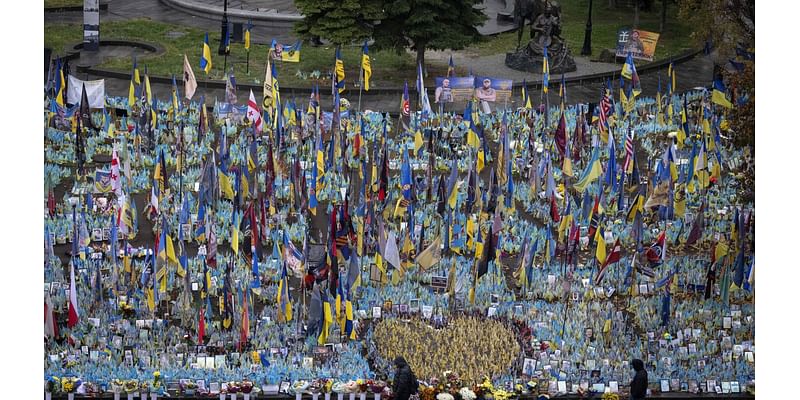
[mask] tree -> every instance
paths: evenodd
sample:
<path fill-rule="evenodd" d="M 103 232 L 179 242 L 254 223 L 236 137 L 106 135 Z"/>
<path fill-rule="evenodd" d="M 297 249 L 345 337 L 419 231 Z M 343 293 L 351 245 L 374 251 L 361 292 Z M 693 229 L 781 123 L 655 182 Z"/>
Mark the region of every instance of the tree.
<path fill-rule="evenodd" d="M 690 23 L 695 29 L 692 36 L 698 46 L 707 39 L 713 44 L 721 59 L 725 60 L 732 56 L 740 53 L 745 55 L 752 51 L 755 41 L 755 0 L 681 0 L 679 15 Z M 748 146 L 755 155 L 755 60 L 754 56 L 747 60 L 738 60 L 745 65 L 744 71 L 726 74 L 725 78 L 733 92 L 733 101 L 736 105 L 728 115 L 730 132 L 735 146 L 740 148 Z M 754 163 L 745 163 L 737 173 L 741 173 L 742 179 L 739 186 L 743 188 L 738 197 L 744 202 L 754 201 Z M 747 100 L 741 102 L 737 101 L 742 97 Z"/>
<path fill-rule="evenodd" d="M 401 53 L 407 48 L 417 51 L 417 63 L 424 65 L 424 54 L 426 49 L 443 50 L 448 49 L 459 50 L 471 43 L 482 39 L 477 29 L 487 18 L 476 6 L 482 4 L 482 0 L 384 0 L 383 5 L 383 16 L 379 24 L 375 25 L 374 34 L 375 46 L 379 49 L 391 49 Z"/>
<path fill-rule="evenodd" d="M 679 16 L 688 22 L 694 29 L 692 36 L 697 45 L 702 45 L 706 40 L 710 40 L 722 56 L 727 56 L 733 54 L 736 47 L 743 43 L 747 47 L 753 47 L 755 35 L 755 0 L 680 0 Z"/>
<path fill-rule="evenodd" d="M 295 30 L 302 38 L 307 39 L 323 38 L 338 46 L 353 43 L 359 43 L 370 38 L 372 34 L 374 22 L 380 18 L 380 2 L 371 0 L 295 0 L 295 5 L 305 18 L 295 24 Z"/>

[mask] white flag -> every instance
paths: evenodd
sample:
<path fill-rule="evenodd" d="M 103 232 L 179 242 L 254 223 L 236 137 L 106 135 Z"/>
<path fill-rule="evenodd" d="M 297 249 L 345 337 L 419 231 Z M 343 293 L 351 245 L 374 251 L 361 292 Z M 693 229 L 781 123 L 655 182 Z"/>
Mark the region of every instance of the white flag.
<path fill-rule="evenodd" d="M 90 108 L 104 108 L 105 104 L 105 94 L 104 79 L 99 80 L 85 81 L 78 79 L 71 75 L 68 75 L 68 83 L 67 102 L 70 104 L 80 104 L 82 92 L 82 88 L 85 87 Z"/>
<path fill-rule="evenodd" d="M 397 239 L 394 233 L 390 231 L 388 238 L 386 242 L 386 251 L 384 257 L 388 263 L 399 269 L 401 264 L 398 246 L 397 243 Z"/>
<path fill-rule="evenodd" d="M 256 133 L 262 133 L 262 118 L 260 113 L 258 104 L 251 88 L 248 104 L 247 113 L 246 115 L 247 119 L 253 123 L 253 126 Z"/>
<path fill-rule="evenodd" d="M 197 88 L 197 84 L 195 76 L 193 72 L 190 64 L 186 55 L 184 55 L 184 75 L 185 97 L 187 100 L 191 100 Z"/>

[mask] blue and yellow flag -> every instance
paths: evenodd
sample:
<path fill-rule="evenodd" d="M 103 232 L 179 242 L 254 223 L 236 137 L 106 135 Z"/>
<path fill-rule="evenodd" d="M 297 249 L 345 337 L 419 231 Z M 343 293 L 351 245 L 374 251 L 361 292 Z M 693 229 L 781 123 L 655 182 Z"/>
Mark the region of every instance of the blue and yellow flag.
<path fill-rule="evenodd" d="M 369 55 L 369 51 L 367 41 L 365 41 L 363 48 L 362 60 L 363 80 L 364 90 L 369 92 L 370 84 L 370 80 L 372 73 L 371 64 Z"/>
<path fill-rule="evenodd" d="M 289 290 L 289 283 L 286 265 L 287 264 L 283 263 L 281 278 L 280 278 L 276 302 L 278 305 L 278 311 L 279 321 L 289 322 L 292 321 L 292 305 Z"/>
<path fill-rule="evenodd" d="M 207 75 L 212 67 L 211 50 L 209 44 L 208 34 L 206 31 L 205 35 L 199 66 Z"/>
<path fill-rule="evenodd" d="M 63 72 L 63 68 L 60 58 L 57 64 L 58 73 L 58 77 L 56 79 L 56 85 L 55 89 L 56 95 L 56 102 L 59 106 L 64 107 L 65 103 L 64 102 L 64 91 L 66 86 Z"/>
<path fill-rule="evenodd" d="M 279 43 L 273 38 L 270 51 L 273 59 L 278 60 L 285 62 L 295 62 L 299 63 L 300 59 L 301 41 L 297 41 L 294 45 L 287 45 Z"/>
<path fill-rule="evenodd" d="M 452 55 L 450 55 L 448 66 L 447 75 L 446 75 L 448 78 L 455 73 L 455 67 Z"/>
<path fill-rule="evenodd" d="M 721 78 L 717 77 L 713 83 L 713 89 L 711 98 L 712 102 L 726 108 L 732 108 L 732 103 L 728 100 L 727 95 L 727 90 Z"/>
<path fill-rule="evenodd" d="M 342 93 L 345 89 L 345 72 L 342 57 L 341 59 L 340 48 L 337 47 L 335 53 L 335 71 L 337 80 L 336 85 L 336 89 L 337 87 L 339 93 Z"/>
<path fill-rule="evenodd" d="M 590 184 L 600 177 L 602 173 L 602 167 L 599 158 L 599 147 L 595 147 L 591 158 L 588 163 L 578 182 L 576 182 L 574 186 L 577 191 L 584 192 Z"/>

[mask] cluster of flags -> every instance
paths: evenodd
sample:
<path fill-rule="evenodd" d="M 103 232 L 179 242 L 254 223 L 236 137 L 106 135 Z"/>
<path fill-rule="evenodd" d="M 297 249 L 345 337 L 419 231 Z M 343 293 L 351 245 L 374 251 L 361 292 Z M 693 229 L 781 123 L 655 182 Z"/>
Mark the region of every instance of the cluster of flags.
<path fill-rule="evenodd" d="M 233 261 L 226 265 L 219 310 L 225 327 L 230 328 L 236 308 L 241 312 L 240 347 L 244 347 L 250 336 L 250 291 L 259 292 L 262 280 L 259 250 L 266 239 L 266 218 L 276 213 L 273 191 L 277 175 L 290 170 L 292 192 L 304 201 L 298 210 L 307 208 L 312 217 L 320 216 L 318 193 L 330 185 L 329 172 L 340 168 L 345 149 L 351 146 L 361 166 L 361 204 L 351 209 L 349 202 L 350 188 L 343 189 L 341 202 L 331 205 L 325 264 L 312 274 L 311 325 L 320 345 L 327 342 L 332 325 L 338 322 L 345 337 L 354 340 L 357 332 L 352 303 L 361 284 L 361 266 L 367 258 L 364 242 L 371 234 L 380 249 L 373 257 L 383 279 L 391 268 L 394 283 L 402 279 L 414 263 L 426 271 L 439 263 L 445 254 L 473 250 L 475 256 L 469 299 L 474 303 L 476 282 L 490 271 L 490 263 L 500 264 L 504 212 L 515 209 L 515 191 L 519 182 L 516 146 L 506 112 L 499 123 L 499 151 L 486 185 L 479 184 L 489 151 L 482 121 L 471 101 L 465 106 L 467 157 L 476 164 L 462 181 L 454 160 L 449 160 L 451 173 L 434 179 L 432 162 L 428 162 L 426 202 L 435 202 L 442 221 L 431 242 L 425 244 L 425 224 L 420 232 L 406 226 L 397 231 L 385 227 L 384 220 L 410 221 L 421 207 L 411 160 L 418 158 L 428 136 L 428 149 L 433 149 L 435 136 L 416 125 L 406 82 L 400 108 L 400 155 L 399 196 L 390 198 L 388 128 L 371 146 L 363 142 L 364 120 L 354 129 L 351 141 L 341 127 L 340 94 L 346 90 L 345 66 L 338 47 L 334 59 L 332 93 L 334 97 L 333 122 L 325 133 L 330 139 L 325 145 L 318 87 L 312 92 L 307 111 L 316 127 L 311 154 L 309 186 L 298 154 L 288 167 L 280 163 L 282 123 L 298 124 L 304 113 L 291 102 L 282 105 L 276 67 L 268 56 L 261 104 L 250 90 L 246 117 L 254 136 L 246 151 L 246 165 L 227 165 L 231 154 L 225 133 L 218 136 L 216 149 L 205 157 L 200 173 L 197 203 L 197 227 L 191 235 L 208 249 L 203 261 L 202 297 L 207 303 L 198 309 L 198 342 L 203 341 L 211 308 L 211 272 L 217 268 L 218 245 L 212 207 L 218 196 L 232 202 L 230 242 L 234 261 L 246 255 L 239 242 L 250 236 L 251 287 L 235 288 L 230 273 Z M 584 116 L 580 110 L 573 135 L 566 119 L 566 87 L 563 74 L 559 90 L 561 112 L 552 136 L 547 155 L 532 155 L 529 178 L 536 195 L 541 188 L 550 206 L 545 238 L 525 238 L 515 275 L 522 287 L 529 287 L 537 254 L 550 263 L 560 250 L 569 266 L 577 263 L 582 224 L 587 225 L 596 285 L 601 285 L 610 266 L 621 261 L 626 248 L 620 237 L 607 239 L 605 217 L 620 212 L 631 223 L 634 243 L 647 264 L 635 267 L 637 254 L 630 254 L 630 275 L 638 271 L 648 276 L 666 261 L 667 241 L 665 229 L 647 249 L 641 249 L 643 220 L 647 209 L 665 209 L 666 220 L 685 214 L 685 193 L 708 187 L 711 178 L 719 176 L 718 126 L 710 111 L 702 110 L 703 139 L 693 141 L 688 166 L 678 167 L 676 152 L 691 138 L 685 102 L 679 118 L 681 134 L 659 159 L 650 196 L 642 186 L 636 156 L 636 132 L 629 126 L 624 137 L 624 162 L 617 166 L 614 111 L 621 108 L 629 115 L 642 88 L 630 54 L 621 72 L 620 104 L 613 104 L 610 81 L 604 89 L 598 106 Z M 158 238 L 142 279 L 149 308 L 154 310 L 159 294 L 167 291 L 171 269 L 182 279 L 189 270 L 182 227 L 188 221 L 189 195 L 182 200 L 179 226 L 173 226 L 163 205 L 170 183 L 168 155 L 161 149 L 155 161 L 148 211 L 158 227 Z M 283 233 L 283 241 L 273 237 L 273 258 L 280 263 L 275 302 L 279 322 L 288 323 L 296 318 L 289 278 L 303 272 L 304 254 Z M 748 289 L 752 287 L 752 263 L 748 273 L 745 252 L 745 221 L 737 209 L 729 244 L 715 245 L 713 276 L 725 276 L 725 268 L 734 268 L 732 287 Z M 114 146 L 108 185 L 120 201 L 113 230 L 124 238 L 135 231 L 136 209 L 126 192 L 123 177 L 132 178 L 127 165 L 124 169 Z M 154 100 L 146 68 L 142 77 L 134 59 L 129 96 L 130 104 L 152 105 Z M 418 64 L 416 87 L 422 120 L 433 114 L 424 84 L 424 67 Z M 373 71 L 367 41 L 362 48 L 360 83 L 368 92 Z M 184 98 L 192 99 L 198 86 L 188 56 L 184 56 Z M 691 226 L 686 245 L 694 245 L 702 239 L 705 221 L 703 205 Z M 68 327 L 78 324 L 80 313 L 75 294 L 74 271 L 72 267 Z M 711 102 L 726 108 L 732 107 L 721 79 L 715 79 Z M 582 153 L 584 136 L 594 126 L 604 144 L 594 146 L 588 159 Z M 76 225 L 76 253 L 84 258 L 89 237 L 84 222 Z M 207 75 L 213 66 L 207 33 L 198 65 Z M 231 73 L 226 80 L 227 102 L 236 103 L 236 81 Z M 544 50 L 542 93 L 549 93 L 549 60 Z M 174 117 L 181 111 L 180 94 L 173 76 L 172 104 Z M 455 219 L 464 204 L 468 215 L 477 210 L 478 220 L 468 219 L 464 228 Z M 560 166 L 565 185 L 571 184 L 573 190 L 556 187 L 553 165 Z M 260 160 L 255 135 L 265 139 L 267 160 Z M 676 267 L 657 286 L 671 288 L 678 272 Z M 63 74 L 59 69 L 55 102 L 63 101 Z M 674 93 L 676 81 L 675 70 L 670 64 L 667 94 Z M 266 179 L 265 190 L 258 190 L 258 171 L 263 165 Z M 198 127 L 208 133 L 208 118 L 203 106 Z M 522 98 L 526 109 L 532 109 L 527 86 L 523 84 Z M 450 291 L 455 291 L 456 264 L 450 266 Z M 583 170 L 574 175 L 572 161 L 583 161 Z M 250 50 L 250 26 L 245 33 L 245 49 Z M 460 203 L 461 186 L 467 186 L 466 202 Z M 669 310 L 671 293 L 666 290 L 664 308 Z M 633 198 L 625 205 L 626 185 Z M 448 77 L 456 68 L 450 56 Z M 466 247 L 455 236 L 468 236 Z M 413 152 L 404 144 L 413 137 Z M 313 282 L 328 281 L 325 289 Z"/>

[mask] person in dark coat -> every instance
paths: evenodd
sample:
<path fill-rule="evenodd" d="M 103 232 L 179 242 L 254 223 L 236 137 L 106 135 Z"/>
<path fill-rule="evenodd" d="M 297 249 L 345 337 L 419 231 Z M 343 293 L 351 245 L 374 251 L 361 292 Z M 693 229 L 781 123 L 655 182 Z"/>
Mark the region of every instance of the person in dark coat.
<path fill-rule="evenodd" d="M 393 364 L 396 369 L 392 387 L 392 392 L 394 395 L 394 400 L 408 400 L 411 395 L 417 393 L 417 388 L 418 384 L 414 375 L 410 367 L 406 361 L 402 356 L 398 356 L 394 361 Z"/>
<path fill-rule="evenodd" d="M 643 361 L 639 359 L 634 359 L 631 364 L 635 372 L 634 377 L 630 385 L 630 396 L 631 400 L 645 399 L 647 394 L 648 378 L 647 371 L 645 370 Z"/>

